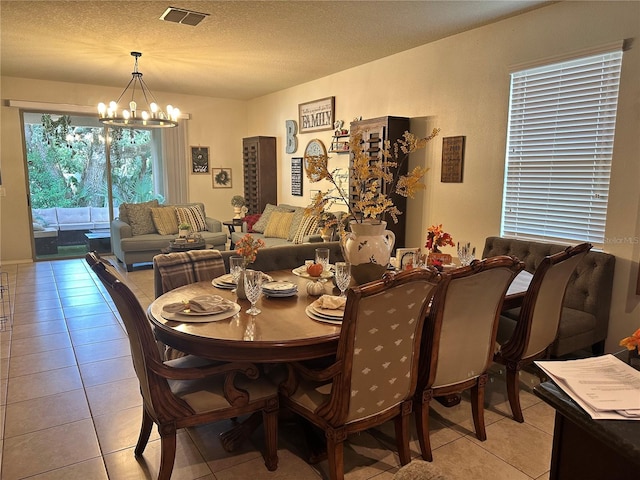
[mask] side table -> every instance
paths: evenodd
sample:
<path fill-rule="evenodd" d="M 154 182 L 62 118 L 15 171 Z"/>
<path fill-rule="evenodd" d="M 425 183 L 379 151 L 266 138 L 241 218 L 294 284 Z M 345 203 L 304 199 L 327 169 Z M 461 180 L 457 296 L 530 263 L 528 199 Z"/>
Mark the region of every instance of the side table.
<path fill-rule="evenodd" d="M 229 234 L 231 234 L 235 232 L 235 227 L 242 227 L 242 219 L 238 219 L 234 220 L 230 220 L 222 221 L 223 225 L 227 226 L 229 230 Z"/>

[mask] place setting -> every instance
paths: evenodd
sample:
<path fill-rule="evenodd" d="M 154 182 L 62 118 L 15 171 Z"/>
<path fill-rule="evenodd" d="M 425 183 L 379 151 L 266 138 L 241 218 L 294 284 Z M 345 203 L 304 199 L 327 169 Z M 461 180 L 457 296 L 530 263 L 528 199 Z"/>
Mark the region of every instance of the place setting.
<path fill-rule="evenodd" d="M 163 306 L 162 311 L 162 317 L 167 320 L 183 322 L 199 323 L 219 321 L 229 318 L 237 314 L 241 308 L 238 304 L 229 300 L 225 299 L 218 295 L 201 295 L 190 299 L 179 302 L 169 303 Z"/>
<path fill-rule="evenodd" d="M 263 284 L 262 291 L 265 296 L 272 297 L 288 297 L 295 296 L 298 291 L 298 287 L 295 283 L 287 281 L 268 281 Z"/>
<path fill-rule="evenodd" d="M 312 319 L 320 322 L 338 325 L 342 323 L 344 312 L 344 308 L 346 304 L 346 297 L 330 295 L 323 295 L 307 306 L 305 310 L 307 315 Z"/>
<path fill-rule="evenodd" d="M 225 274 L 215 278 L 211 281 L 212 285 L 216 287 L 216 288 L 225 289 L 231 290 L 236 288 L 236 282 L 237 282 L 232 274 Z"/>

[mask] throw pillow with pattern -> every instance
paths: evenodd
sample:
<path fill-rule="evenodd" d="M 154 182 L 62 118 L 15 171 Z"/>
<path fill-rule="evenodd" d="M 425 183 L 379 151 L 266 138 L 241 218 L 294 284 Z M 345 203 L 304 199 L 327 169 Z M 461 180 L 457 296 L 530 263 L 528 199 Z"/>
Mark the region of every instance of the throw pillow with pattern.
<path fill-rule="evenodd" d="M 176 207 L 176 211 L 178 224 L 186 223 L 191 226 L 191 231 L 194 232 L 206 231 L 207 227 L 204 215 L 201 209 L 197 204 L 192 206 L 184 207 Z"/>
<path fill-rule="evenodd" d="M 281 212 L 276 210 L 271 215 L 268 223 L 265 229 L 264 234 L 265 237 L 272 237 L 286 239 L 288 238 L 291 225 L 294 216 L 294 212 Z"/>
<path fill-rule="evenodd" d="M 128 204 L 126 209 L 133 236 L 139 235 L 156 233 L 156 229 L 151 214 L 151 209 L 152 201 L 140 204 Z M 158 207 L 157 199 L 154 206 Z"/>
<path fill-rule="evenodd" d="M 153 221 L 157 231 L 161 235 L 174 235 L 178 233 L 178 223 L 176 211 L 176 208 L 172 206 L 151 208 L 151 213 Z"/>

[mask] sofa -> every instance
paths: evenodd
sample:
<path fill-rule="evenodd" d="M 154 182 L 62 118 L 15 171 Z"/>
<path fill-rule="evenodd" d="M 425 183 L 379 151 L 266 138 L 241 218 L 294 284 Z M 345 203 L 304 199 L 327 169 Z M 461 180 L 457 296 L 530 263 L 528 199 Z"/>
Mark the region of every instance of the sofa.
<path fill-rule="evenodd" d="M 103 230 L 109 230 L 109 207 L 88 207 L 68 207 L 32 208 L 33 229 L 36 251 L 37 255 L 48 254 L 56 254 L 58 245 L 79 245 L 85 242 L 84 234 L 90 231 Z"/>
<path fill-rule="evenodd" d="M 255 238 L 262 239 L 267 247 L 281 245 L 323 242 L 318 218 L 310 215 L 305 215 L 305 207 L 282 204 L 277 205 L 267 204 L 261 214 L 256 214 L 245 217 L 240 231 L 231 232 L 231 249 L 245 234 L 250 233 Z M 335 228 L 332 228 L 329 236 L 331 240 L 336 240 Z M 345 212 L 335 212 L 340 219 L 344 216 Z"/>
<path fill-rule="evenodd" d="M 550 354 L 554 357 L 564 356 L 584 349 L 590 349 L 595 354 L 604 353 L 604 343 L 607 336 L 615 262 L 615 256 L 605 253 L 591 250 L 578 265 L 567 286 L 557 339 L 550 348 Z M 533 273 L 544 257 L 566 249 L 566 245 L 497 237 L 486 237 L 482 258 L 500 255 L 512 255 L 523 261 L 528 272 Z M 503 312 L 503 316 L 516 320 L 519 315 L 519 308 Z"/>
<path fill-rule="evenodd" d="M 117 259 L 126 266 L 127 271 L 131 271 L 135 263 L 151 263 L 154 256 L 169 248 L 170 242 L 178 237 L 178 224 L 187 222 L 192 226 L 192 232 L 201 235 L 206 244 L 212 248 L 222 251 L 226 249 L 227 235 L 222 228 L 222 223 L 218 220 L 206 216 L 204 204 L 196 202 L 187 204 L 161 205 L 156 200 L 148 202 L 133 204 L 122 203 L 119 207 L 119 215 L 110 224 L 112 250 Z M 178 219 L 177 211 L 188 213 L 191 217 Z"/>

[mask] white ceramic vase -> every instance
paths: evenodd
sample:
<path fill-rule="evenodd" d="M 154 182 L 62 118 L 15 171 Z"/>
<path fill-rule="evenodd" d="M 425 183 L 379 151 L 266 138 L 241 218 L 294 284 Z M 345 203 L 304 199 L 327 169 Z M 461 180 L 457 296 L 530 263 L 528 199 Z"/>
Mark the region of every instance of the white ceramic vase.
<path fill-rule="evenodd" d="M 350 231 L 342 238 L 342 248 L 346 259 L 351 265 L 351 275 L 355 282 L 360 285 L 381 278 L 387 269 L 395 240 L 395 234 L 391 231 L 386 229 L 387 222 L 372 223 L 366 222 L 360 223 L 352 221 L 350 225 Z"/>

